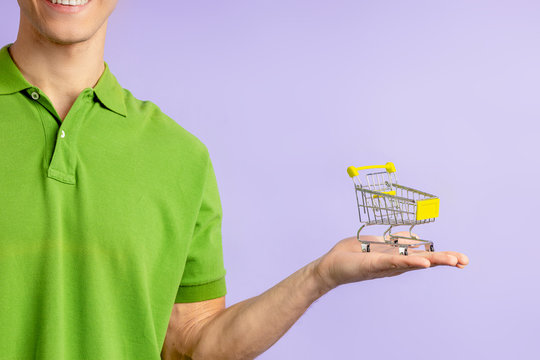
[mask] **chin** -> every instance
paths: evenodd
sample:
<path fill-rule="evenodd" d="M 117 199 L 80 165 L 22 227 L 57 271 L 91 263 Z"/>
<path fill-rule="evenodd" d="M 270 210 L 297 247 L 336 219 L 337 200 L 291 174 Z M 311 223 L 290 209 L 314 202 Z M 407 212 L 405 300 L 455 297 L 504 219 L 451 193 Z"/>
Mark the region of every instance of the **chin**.
<path fill-rule="evenodd" d="M 40 36 L 45 38 L 49 41 L 53 43 L 66 45 L 79 43 L 91 39 L 99 29 L 99 24 L 80 22 L 77 24 L 64 23 L 57 21 L 52 21 L 47 23 L 47 22 L 38 23 L 34 26 L 34 32 L 40 33 Z"/>
<path fill-rule="evenodd" d="M 79 32 L 68 32 L 70 33 L 62 32 L 57 32 L 51 31 L 53 32 L 45 32 L 45 35 L 51 42 L 63 45 L 67 45 L 79 43 L 89 40 L 92 36 L 91 32 L 87 34 Z"/>
<path fill-rule="evenodd" d="M 65 13 L 51 9 L 44 0 L 18 0 L 21 11 L 21 20 L 19 31 L 24 34 L 30 36 L 33 31 L 34 34 L 44 38 L 53 43 L 69 45 L 83 42 L 88 40 L 95 36 L 97 32 L 105 26 L 108 18 L 114 9 L 116 4 L 117 0 L 91 0 L 88 4 L 90 7 L 81 12 L 69 13 Z"/>

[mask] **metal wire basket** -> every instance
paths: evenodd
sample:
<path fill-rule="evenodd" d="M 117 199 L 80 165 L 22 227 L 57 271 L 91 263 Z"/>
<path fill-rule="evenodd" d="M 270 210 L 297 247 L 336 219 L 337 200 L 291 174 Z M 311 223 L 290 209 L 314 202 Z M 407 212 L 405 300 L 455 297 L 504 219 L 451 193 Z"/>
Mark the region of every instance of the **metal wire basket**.
<path fill-rule="evenodd" d="M 384 165 L 380 165 L 357 167 L 351 166 L 346 170 L 353 181 L 358 206 L 359 218 L 362 224 L 357 233 L 357 239 L 362 243 L 362 251 L 369 252 L 371 243 L 382 243 L 374 241 L 360 240 L 360 233 L 366 226 L 375 225 L 389 225 L 383 236 L 384 244 L 399 247 L 399 254 L 408 255 L 408 247 L 417 247 L 423 243 L 426 251 L 434 251 L 434 246 L 432 241 L 421 239 L 412 234 L 413 227 L 419 224 L 434 222 L 439 212 L 439 198 L 434 195 L 415 189 L 398 184 L 396 170 L 393 163 L 389 162 Z M 393 226 L 409 225 L 409 237 L 396 235 L 391 233 Z M 384 171 L 365 173 L 365 183 L 361 181 L 359 172 L 372 169 L 384 169 Z M 408 243 L 399 242 L 400 239 L 407 239 Z"/>

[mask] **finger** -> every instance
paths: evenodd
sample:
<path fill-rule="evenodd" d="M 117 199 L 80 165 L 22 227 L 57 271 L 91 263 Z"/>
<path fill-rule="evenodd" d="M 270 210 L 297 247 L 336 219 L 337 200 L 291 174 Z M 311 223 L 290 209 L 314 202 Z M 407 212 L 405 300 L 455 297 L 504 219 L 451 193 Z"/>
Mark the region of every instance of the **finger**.
<path fill-rule="evenodd" d="M 384 242 L 384 241 L 382 236 L 370 235 L 361 235 L 359 236 L 360 240 L 369 241 L 371 241 Z M 357 242 L 358 242 L 356 238 L 354 238 Z"/>
<path fill-rule="evenodd" d="M 458 265 L 461 265 L 463 269 L 469 262 L 469 258 L 465 254 L 453 251 L 442 251 L 445 253 L 453 255 L 458 259 Z"/>
<path fill-rule="evenodd" d="M 432 267 L 442 265 L 453 266 L 457 266 L 458 262 L 458 258 L 455 255 L 444 252 L 420 252 L 418 253 L 414 253 L 413 256 L 417 256 L 425 258 L 430 262 Z"/>
<path fill-rule="evenodd" d="M 390 255 L 384 254 L 372 267 L 372 273 L 375 278 L 401 275 L 406 272 L 428 268 L 430 267 L 430 262 L 426 259 L 422 257 L 415 257 L 399 255 Z"/>
<path fill-rule="evenodd" d="M 459 252 L 453 251 L 439 251 L 434 253 L 438 254 L 445 254 L 454 256 L 457 260 L 456 266 L 460 268 L 464 268 L 469 262 L 469 258 L 464 254 Z M 414 254 L 424 254 L 427 252 L 423 250 L 409 250 L 409 253 Z M 414 247 L 409 247 L 410 249 Z"/>
<path fill-rule="evenodd" d="M 456 264 L 451 266 L 455 266 L 459 268 L 464 268 L 469 262 L 469 261 L 468 257 L 464 254 L 458 252 L 452 251 L 442 251 L 440 252 L 435 252 L 438 254 L 444 254 L 446 255 L 453 261 L 452 257 L 456 258 Z M 437 264 L 433 266 L 442 265 L 449 265 L 447 264 Z"/>
<path fill-rule="evenodd" d="M 399 243 L 404 244 L 413 245 L 415 247 L 422 245 L 422 246 L 425 244 L 421 243 L 420 244 L 417 240 L 411 239 L 399 239 Z"/>
<path fill-rule="evenodd" d="M 428 259 L 421 257 L 414 256 L 392 255 L 387 255 L 382 258 L 380 262 L 380 266 L 385 269 L 410 268 L 425 268 L 430 267 L 431 263 Z"/>

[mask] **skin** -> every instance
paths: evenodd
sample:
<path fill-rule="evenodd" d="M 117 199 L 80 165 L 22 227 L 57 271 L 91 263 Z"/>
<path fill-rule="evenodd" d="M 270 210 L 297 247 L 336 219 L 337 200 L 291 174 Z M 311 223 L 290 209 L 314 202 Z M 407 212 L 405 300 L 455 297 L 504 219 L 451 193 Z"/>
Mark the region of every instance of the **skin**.
<path fill-rule="evenodd" d="M 88 87 L 94 87 L 104 70 L 104 48 L 108 17 L 116 6 L 117 0 L 93 0 L 86 12 L 75 14 L 64 14 L 53 11 L 41 0 L 19 0 L 20 14 L 20 24 L 17 39 L 9 49 L 12 57 L 23 75 L 30 83 L 39 88 L 48 96 L 62 121 L 66 116 L 81 91 Z"/>
<path fill-rule="evenodd" d="M 223 298 L 205 302 L 186 304 L 175 304 L 173 310 L 162 353 L 163 360 L 189 359 L 253 359 L 274 344 L 298 319 L 314 301 L 333 289 L 343 284 L 399 275 L 409 271 L 424 269 L 437 266 L 448 266 L 463 268 L 470 262 L 465 254 L 453 251 L 431 252 L 410 248 L 408 256 L 399 255 L 397 249 L 383 244 L 371 244 L 371 252 L 367 253 L 362 252 L 360 244 L 354 236 L 340 241 L 327 253 L 302 268 L 262 294 L 226 308 Z M 362 240 L 382 241 L 382 237 L 370 236 L 361 236 Z M 399 232 L 395 235 L 407 236 L 408 232 Z"/>
<path fill-rule="evenodd" d="M 253 359 L 271 346 L 289 329 L 314 301 L 333 289 L 343 284 L 399 275 L 409 271 L 441 266 L 463 268 L 470 262 L 465 254 L 451 251 L 429 253 L 418 249 L 409 249 L 409 256 L 398 255 L 397 249 L 384 245 L 372 244 L 370 253 L 363 253 L 355 236 L 341 240 L 325 254 L 302 268 L 262 294 L 226 308 L 224 297 L 194 303 L 174 304 L 161 355 L 163 360 L 192 359 Z M 118 2 L 113 0 L 93 0 L 87 11 L 77 14 L 61 14 L 51 11 L 42 0 L 18 0 L 20 7 L 20 26 L 16 41 L 10 48 L 10 54 L 26 79 L 39 88 L 49 97 L 61 119 L 65 118 L 77 97 L 83 89 L 95 86 L 104 69 L 104 50 L 107 20 Z M 382 239 L 363 235 L 362 239 L 379 240 Z"/>

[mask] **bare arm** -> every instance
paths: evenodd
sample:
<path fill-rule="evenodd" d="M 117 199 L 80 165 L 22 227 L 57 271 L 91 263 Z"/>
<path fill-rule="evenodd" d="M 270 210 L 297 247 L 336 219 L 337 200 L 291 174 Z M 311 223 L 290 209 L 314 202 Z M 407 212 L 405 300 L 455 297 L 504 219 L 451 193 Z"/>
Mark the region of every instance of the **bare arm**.
<path fill-rule="evenodd" d="M 162 357 L 163 360 L 190 359 L 252 359 L 267 349 L 283 335 L 305 311 L 313 301 L 322 295 L 311 273 L 313 263 L 298 271 L 264 293 L 236 304 L 225 309 L 224 298 L 217 299 L 199 303 L 181 304 L 175 304 L 173 310 Z M 165 348 L 174 349 L 169 351 L 168 357 L 164 356 Z M 204 318 L 203 310 L 212 315 Z"/>
<path fill-rule="evenodd" d="M 449 251 L 432 253 L 421 251 L 411 251 L 409 256 L 396 255 L 395 250 L 383 245 L 374 245 L 371 253 L 362 253 L 358 241 L 355 237 L 342 240 L 325 255 L 302 268 L 262 294 L 225 308 L 223 298 L 209 301 L 204 307 L 207 316 L 196 314 L 200 311 L 190 311 L 189 307 L 202 305 L 198 303 L 190 304 L 175 304 L 184 315 L 171 320 L 176 330 L 167 333 L 167 337 L 174 340 L 177 357 L 164 358 L 164 360 L 181 359 L 252 359 L 269 348 L 289 329 L 314 301 L 332 289 L 342 284 L 383 277 L 394 276 L 412 270 L 444 265 L 462 268 L 468 263 L 468 258 L 463 254 Z"/>

